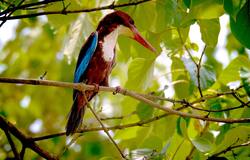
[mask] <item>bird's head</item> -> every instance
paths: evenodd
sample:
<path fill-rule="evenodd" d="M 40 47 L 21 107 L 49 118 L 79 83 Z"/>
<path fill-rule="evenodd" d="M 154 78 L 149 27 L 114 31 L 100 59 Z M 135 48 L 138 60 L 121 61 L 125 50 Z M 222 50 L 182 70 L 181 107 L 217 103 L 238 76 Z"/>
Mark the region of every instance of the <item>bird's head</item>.
<path fill-rule="evenodd" d="M 156 49 L 148 42 L 143 38 L 137 29 L 134 23 L 134 21 L 129 15 L 124 12 L 120 11 L 115 11 L 105 16 L 100 22 L 97 28 L 98 32 L 99 31 L 101 30 L 104 35 L 107 35 L 112 32 L 116 30 L 118 31 L 118 34 L 124 35 L 129 37 L 135 40 L 145 47 L 154 52 L 156 52 Z"/>

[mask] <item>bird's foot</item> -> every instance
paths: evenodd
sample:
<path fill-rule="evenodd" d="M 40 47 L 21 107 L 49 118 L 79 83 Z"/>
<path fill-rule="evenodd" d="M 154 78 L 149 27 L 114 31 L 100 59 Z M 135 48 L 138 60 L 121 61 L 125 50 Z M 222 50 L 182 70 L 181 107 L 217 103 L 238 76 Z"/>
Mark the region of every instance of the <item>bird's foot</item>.
<path fill-rule="evenodd" d="M 94 90 L 93 91 L 97 93 L 99 92 L 99 84 L 93 83 L 94 87 Z"/>
<path fill-rule="evenodd" d="M 118 87 L 115 87 L 115 92 L 114 90 L 113 95 L 117 95 L 116 94 L 121 92 L 122 88 L 120 86 L 116 86 Z"/>

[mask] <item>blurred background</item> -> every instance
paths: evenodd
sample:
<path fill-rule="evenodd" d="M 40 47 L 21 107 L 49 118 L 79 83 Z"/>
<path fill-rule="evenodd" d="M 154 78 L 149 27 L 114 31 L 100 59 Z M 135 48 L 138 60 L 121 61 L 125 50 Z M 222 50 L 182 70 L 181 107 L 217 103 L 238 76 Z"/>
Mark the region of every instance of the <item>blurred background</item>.
<path fill-rule="evenodd" d="M 200 57 L 205 45 L 207 46 L 206 52 L 202 62 L 210 67 L 204 69 L 203 90 L 206 94 L 213 90 L 220 90 L 226 86 L 232 88 L 240 85 L 240 78 L 233 73 L 225 79 L 220 78 L 220 74 L 236 59 L 242 56 L 246 57 L 244 63 L 240 58 L 235 67 L 245 66 L 249 68 L 249 44 L 245 44 L 231 32 L 230 23 L 233 17 L 221 1 L 210 0 L 204 4 L 200 0 L 193 1 L 183 0 L 179 1 L 171 0 L 153 0 L 148 2 L 137 5 L 119 8 L 129 14 L 135 20 L 135 24 L 144 37 L 157 48 L 158 55 L 154 55 L 127 37 L 119 37 L 117 48 L 117 63 L 110 77 L 110 86 L 119 86 L 142 93 L 150 93 L 160 96 L 172 98 L 193 100 L 197 98 L 198 92 L 195 84 L 196 80 L 192 79 L 192 66 L 188 66 L 190 58 L 186 50 L 190 51 L 196 61 Z M 73 74 L 78 54 L 82 45 L 86 39 L 96 28 L 100 19 L 113 10 L 104 10 L 87 13 L 43 16 L 6 21 L 0 29 L 0 76 L 5 77 L 38 79 L 45 74 L 44 79 L 67 82 L 73 82 Z M 0 115 L 5 117 L 18 128 L 29 136 L 35 137 L 64 131 L 68 113 L 72 104 L 72 90 L 66 88 L 5 84 L 0 84 Z M 178 146 L 178 142 L 183 143 L 182 148 L 190 148 L 173 158 L 181 159 L 189 154 L 192 144 L 187 141 L 182 141 L 181 135 L 174 137 L 180 124 L 177 116 L 169 116 L 160 120 L 147 124 L 143 127 L 136 127 L 110 131 L 120 146 L 129 154 L 140 155 L 140 150 L 144 154 L 155 152 L 165 156 L 160 158 L 171 156 Z M 60 159 L 92 159 L 109 158 L 118 159 L 119 154 L 107 137 L 102 131 L 84 133 L 66 152 L 64 148 L 71 139 L 64 136 L 52 138 L 38 143 L 50 153 L 63 154 Z M 114 117 L 120 118 L 102 121 L 108 126 L 112 126 L 133 123 L 151 118 L 164 113 L 135 100 L 124 96 L 101 92 L 90 103 L 101 118 Z M 60 10 L 67 4 L 67 10 L 75 10 L 83 8 L 93 8 L 110 4 L 114 1 L 106 0 L 89 1 L 85 0 L 65 0 L 62 2 L 54 2 L 37 9 L 18 10 L 12 15 L 29 14 L 36 12 Z M 4 133 L 0 131 L 0 160 L 12 155 L 10 147 Z M 99 126 L 92 114 L 87 110 L 84 119 L 84 126 L 89 128 Z M 234 100 L 223 102 L 215 100 L 212 104 L 217 103 L 222 107 L 237 104 Z M 40 156 L 27 149 L 24 159 L 36 159 Z M 220 126 L 214 125 L 210 130 L 211 135 L 214 136 L 213 141 L 220 132 Z M 0 6 L 1 12 L 8 7 L 8 3 L 1 1 Z M 198 125 L 194 134 L 198 136 L 197 130 L 202 129 L 204 126 L 197 122 L 191 122 Z M 169 102 L 158 102 L 171 107 L 179 107 Z M 115 4 L 133 2 L 128 0 L 118 0 Z M 33 3 L 37 0 L 28 0 L 23 3 Z M 176 141 L 175 145 L 170 143 L 171 139 Z M 17 147 L 22 146 L 16 139 Z M 222 118 L 224 115 L 215 115 Z M 9 3 L 17 3 L 17 0 Z M 231 74 L 228 70 L 225 74 Z"/>

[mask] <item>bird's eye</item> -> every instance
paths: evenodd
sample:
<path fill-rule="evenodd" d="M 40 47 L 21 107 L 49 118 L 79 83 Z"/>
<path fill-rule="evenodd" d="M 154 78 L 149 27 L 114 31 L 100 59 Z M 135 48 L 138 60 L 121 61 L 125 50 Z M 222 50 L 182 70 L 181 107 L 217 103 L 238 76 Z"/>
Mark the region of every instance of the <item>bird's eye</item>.
<path fill-rule="evenodd" d="M 134 24 L 134 22 L 131 18 L 129 21 L 130 24 Z"/>

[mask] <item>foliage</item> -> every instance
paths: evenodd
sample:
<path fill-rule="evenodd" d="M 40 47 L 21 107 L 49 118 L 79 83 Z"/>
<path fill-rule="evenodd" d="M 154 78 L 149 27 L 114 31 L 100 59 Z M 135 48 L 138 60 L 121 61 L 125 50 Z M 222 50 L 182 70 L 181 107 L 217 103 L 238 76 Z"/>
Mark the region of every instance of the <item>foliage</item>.
<path fill-rule="evenodd" d="M 133 18 L 138 29 L 142 34 L 157 50 L 157 54 L 153 54 L 135 42 L 125 37 L 119 37 L 117 48 L 117 61 L 110 78 L 111 86 L 119 85 L 130 90 L 167 98 L 164 94 L 173 95 L 171 99 L 184 103 L 172 103 L 167 101 L 153 100 L 159 104 L 174 108 L 187 107 L 181 111 L 206 117 L 227 118 L 231 119 L 250 118 L 249 102 L 250 94 L 250 35 L 250 14 L 249 10 L 250 0 L 153 0 L 142 4 L 127 6 L 119 9 L 125 11 Z M 126 151 L 131 159 L 141 158 L 152 159 L 174 159 L 178 160 L 187 158 L 199 160 L 214 156 L 223 157 L 227 159 L 248 159 L 250 152 L 249 145 L 243 146 L 239 145 L 250 141 L 250 130 L 249 123 L 233 123 L 229 124 L 214 122 L 202 121 L 190 118 L 183 118 L 177 115 L 169 115 L 161 116 L 164 112 L 129 97 L 102 92 L 90 102 L 98 114 L 103 119 L 110 117 L 121 117 L 102 121 L 108 126 L 124 125 L 138 122 L 137 126 L 120 130 L 113 130 L 112 134 L 121 149 Z M 94 29 L 107 10 L 84 13 L 66 14 L 57 14 L 19 19 L 14 34 L 14 38 L 6 42 L 1 49 L 0 58 L 0 77 L 39 78 L 46 72 L 45 79 L 69 82 L 73 82 L 73 72 L 76 62 L 77 55 L 83 42 Z M 37 86 L 1 84 L 0 93 L 0 115 L 5 117 L 23 132 L 31 137 L 35 137 L 64 131 L 67 116 L 72 103 L 72 89 Z M 119 159 L 120 155 L 108 138 L 103 132 L 89 132 L 81 134 L 75 143 L 65 151 L 66 143 L 70 141 L 70 137 L 60 136 L 40 141 L 37 143 L 47 151 L 60 156 L 60 159 Z M 77 0 L 65 0 L 44 5 L 38 8 L 17 10 L 11 16 L 34 13 L 40 11 L 63 11 L 78 10 L 84 8 L 93 8 L 110 4 L 108 0 L 99 1 Z M 226 38 L 226 45 L 218 46 L 220 30 L 225 29 L 220 27 L 220 17 L 226 15 L 230 17 L 229 32 Z M 5 159 L 13 156 L 10 145 L 3 131 L 0 131 L 0 159 Z M 193 35 L 188 34 L 192 25 L 199 25 L 201 38 L 206 47 L 202 53 L 203 44 L 197 44 L 191 40 Z M 88 109 L 84 119 L 84 125 L 88 128 L 100 126 Z M 30 150 L 26 150 L 24 159 L 37 159 L 39 155 Z M 10 6 L 11 1 L 0 1 L 0 11 L 2 12 Z M 222 57 L 222 53 L 216 51 L 222 47 L 226 51 L 226 57 Z M 132 0 L 117 0 L 115 4 L 128 3 Z M 21 151 L 21 144 L 14 138 L 17 149 Z M 158 116 L 148 124 L 138 125 L 141 123 Z M 36 3 L 38 0 L 28 0 L 22 4 Z M 223 65 L 220 58 L 230 59 Z M 191 106 L 187 106 L 185 102 L 189 102 Z"/>

